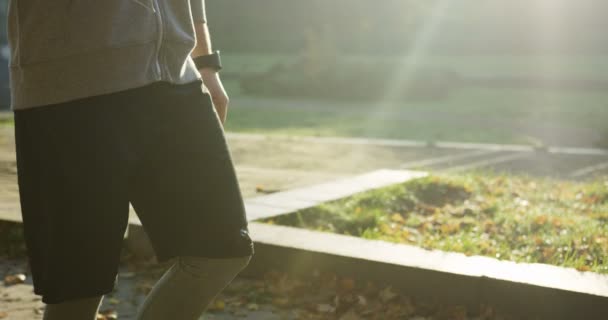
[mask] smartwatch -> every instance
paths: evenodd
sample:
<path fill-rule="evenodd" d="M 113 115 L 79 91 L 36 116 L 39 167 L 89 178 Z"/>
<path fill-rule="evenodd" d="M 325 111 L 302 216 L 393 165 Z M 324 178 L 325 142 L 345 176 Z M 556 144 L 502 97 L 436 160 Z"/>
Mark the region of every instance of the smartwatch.
<path fill-rule="evenodd" d="M 216 71 L 216 72 L 221 70 L 222 68 L 220 56 L 220 52 L 221 51 L 217 50 L 212 53 L 212 54 L 200 56 L 193 58 L 193 60 L 198 70 L 200 70 L 204 68 L 210 68 Z"/>

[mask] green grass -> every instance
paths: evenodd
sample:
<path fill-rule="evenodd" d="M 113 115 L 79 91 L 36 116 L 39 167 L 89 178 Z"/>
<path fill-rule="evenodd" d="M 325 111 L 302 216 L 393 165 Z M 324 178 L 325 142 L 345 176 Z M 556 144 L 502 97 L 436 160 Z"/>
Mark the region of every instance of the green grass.
<path fill-rule="evenodd" d="M 398 103 L 348 103 L 335 101 L 255 98 L 236 96 L 232 101 L 227 128 L 232 131 L 286 134 L 326 135 L 427 140 L 444 140 L 478 142 L 535 144 L 591 146 L 601 147 L 607 145 L 608 135 L 605 124 L 608 119 L 608 109 L 604 106 L 608 98 L 608 93 L 544 92 L 504 89 L 471 89 L 460 90 L 448 99 L 432 101 L 417 101 Z"/>
<path fill-rule="evenodd" d="M 608 274 L 608 177 L 585 183 L 568 182 L 520 176 L 474 173 L 465 175 L 436 175 L 372 191 L 287 215 L 263 220 L 267 223 L 292 226 L 414 245 L 424 248 L 458 252 L 468 255 L 481 255 L 520 262 L 543 263 Z"/>
<path fill-rule="evenodd" d="M 14 124 L 14 120 L 11 116 L 10 118 L 4 118 L 0 119 L 0 126 L 13 126 Z"/>

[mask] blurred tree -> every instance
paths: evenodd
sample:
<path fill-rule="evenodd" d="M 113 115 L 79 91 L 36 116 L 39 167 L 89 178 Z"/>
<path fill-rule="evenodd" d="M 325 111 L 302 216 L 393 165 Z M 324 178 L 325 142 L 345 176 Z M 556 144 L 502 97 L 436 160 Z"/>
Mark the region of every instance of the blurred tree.
<path fill-rule="evenodd" d="M 231 52 L 264 53 L 298 53 L 307 46 L 310 29 L 324 31 L 324 25 L 330 25 L 336 47 L 341 52 L 352 54 L 402 54 L 414 44 L 420 29 L 431 15 L 431 10 L 438 2 L 451 1 L 452 6 L 442 22 L 442 27 L 429 44 L 430 51 L 442 54 L 459 53 L 463 54 L 548 53 L 608 53 L 608 38 L 598 31 L 608 28 L 608 20 L 604 16 L 608 8 L 608 2 L 604 0 L 471 0 L 467 1 L 447 0 L 386 0 L 380 1 L 358 0 L 310 0 L 306 1 L 288 0 L 261 0 L 253 1 L 231 0 L 207 0 L 210 14 L 209 19 L 217 46 Z M 559 33 L 558 41 L 544 43 L 540 40 L 546 31 Z M 557 30 L 547 29 L 547 24 L 554 13 L 559 21 L 552 24 Z M 555 13 L 546 8 L 560 7 Z"/>

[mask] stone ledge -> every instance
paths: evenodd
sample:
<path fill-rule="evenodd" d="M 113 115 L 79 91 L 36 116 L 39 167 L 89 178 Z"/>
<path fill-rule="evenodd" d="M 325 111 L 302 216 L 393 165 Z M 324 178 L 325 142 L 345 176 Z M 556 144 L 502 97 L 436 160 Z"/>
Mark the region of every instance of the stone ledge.
<path fill-rule="evenodd" d="M 309 275 L 315 269 L 329 271 L 363 280 L 369 280 L 393 286 L 411 295 L 448 303 L 468 305 L 473 308 L 482 303 L 488 303 L 510 313 L 518 313 L 527 318 L 539 317 L 543 319 L 604 319 L 608 311 L 608 276 L 541 264 L 523 264 L 477 256 L 469 257 L 462 254 L 426 250 L 412 246 L 282 226 L 270 225 L 252 222 L 249 227 L 256 246 L 256 256 L 244 273 L 258 276 L 271 269 L 281 270 L 296 274 Z"/>
<path fill-rule="evenodd" d="M 289 213 L 299 210 L 319 205 L 326 202 L 343 198 L 362 192 L 395 184 L 405 182 L 409 180 L 426 176 L 425 172 L 401 170 L 392 170 L 385 169 L 374 171 L 360 175 L 341 179 L 308 187 L 299 188 L 258 197 L 246 199 L 245 204 L 247 212 L 247 218 L 251 221 Z"/>

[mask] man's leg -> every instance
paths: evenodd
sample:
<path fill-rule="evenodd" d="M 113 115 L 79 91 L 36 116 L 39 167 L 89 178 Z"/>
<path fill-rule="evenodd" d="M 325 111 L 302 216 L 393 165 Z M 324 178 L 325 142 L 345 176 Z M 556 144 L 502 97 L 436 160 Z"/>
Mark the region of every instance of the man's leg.
<path fill-rule="evenodd" d="M 44 311 L 43 320 L 95 320 L 100 306 L 103 299 L 103 295 L 99 296 L 68 301 L 56 304 L 47 304 Z"/>
<path fill-rule="evenodd" d="M 142 101 L 155 101 L 151 105 L 133 102 L 131 112 L 131 135 L 140 138 L 135 145 L 136 162 L 131 172 L 130 201 L 141 221 L 160 263 L 177 257 L 177 262 L 160 279 L 141 308 L 138 319 L 142 320 L 163 319 L 198 319 L 211 301 L 248 263 L 253 251 L 253 243 L 248 233 L 244 204 L 233 163 L 223 131 L 210 97 L 201 92 L 200 81 L 182 85 L 161 84 L 151 95 L 141 97 Z"/>
<path fill-rule="evenodd" d="M 15 136 L 19 190 L 24 236 L 35 294 L 42 296 L 42 302 L 46 304 L 44 319 L 94 319 L 103 295 L 111 292 L 114 286 L 129 212 L 128 187 L 128 155 L 121 127 L 129 124 L 124 119 L 123 104 L 111 94 L 80 99 L 58 104 L 15 111 Z"/>
<path fill-rule="evenodd" d="M 165 273 L 156 284 L 138 311 L 137 320 L 154 320 L 169 319 L 192 320 L 199 319 L 210 303 L 236 276 L 249 262 L 252 257 L 224 258 L 209 258 L 181 256 Z"/>

